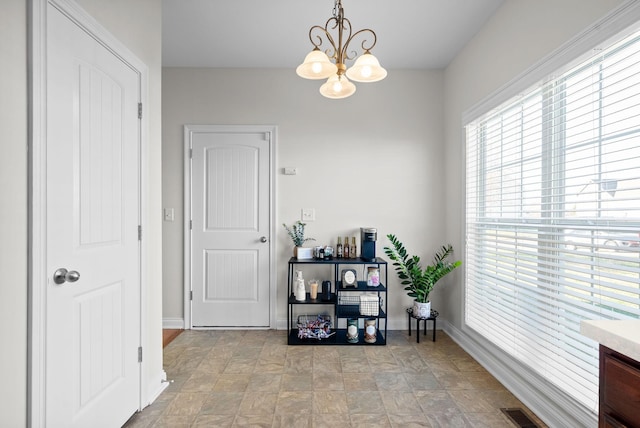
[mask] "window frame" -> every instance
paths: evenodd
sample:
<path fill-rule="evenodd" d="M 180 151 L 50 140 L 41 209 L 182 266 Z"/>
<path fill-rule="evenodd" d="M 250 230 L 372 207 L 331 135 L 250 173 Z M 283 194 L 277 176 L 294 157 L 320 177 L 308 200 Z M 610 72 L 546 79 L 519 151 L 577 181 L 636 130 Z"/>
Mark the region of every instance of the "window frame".
<path fill-rule="evenodd" d="M 556 79 L 551 79 L 532 92 L 527 94 L 525 98 L 534 97 L 536 93 L 541 93 L 540 108 L 543 116 L 553 113 L 553 117 L 547 121 L 543 120 L 540 157 L 541 183 L 556 183 L 555 185 L 543 186 L 541 190 L 540 217 L 537 223 L 537 241 L 559 241 L 558 237 L 563 235 L 567 229 L 590 230 L 591 247 L 589 251 L 593 254 L 598 249 L 596 244 L 597 232 L 604 227 L 625 230 L 629 228 L 640 230 L 640 219 L 631 222 L 601 218 L 602 213 L 599 209 L 595 218 L 568 218 L 561 216 L 566 213 L 566 203 L 564 192 L 567 168 L 566 152 L 586 145 L 597 146 L 601 158 L 603 145 L 608 141 L 615 140 L 619 135 L 603 137 L 602 124 L 598 127 L 598 136 L 575 146 L 567 147 L 566 140 L 567 122 L 555 119 L 565 116 L 564 99 L 566 95 L 566 82 L 573 76 L 578 74 L 588 68 L 598 66 L 602 75 L 602 58 L 575 70 L 571 73 Z M 488 215 L 488 203 L 487 182 L 489 174 L 487 144 L 488 124 L 492 116 L 480 121 L 483 125 L 479 127 L 477 144 L 481 148 L 477 151 L 478 179 L 474 184 L 478 202 L 473 206 L 477 211 L 475 225 L 494 225 L 494 229 L 510 231 L 516 234 L 521 232 L 523 226 L 532 225 L 522 213 L 522 196 L 520 200 L 520 216 L 509 217 Z M 474 324 L 469 322 L 468 297 L 469 277 L 465 269 L 466 288 L 465 292 L 464 325 L 473 329 Z M 568 286 L 549 281 L 552 286 L 546 291 L 563 296 Z M 545 274 L 560 276 L 563 271 L 560 263 L 551 266 L 551 271 L 538 275 L 542 278 Z M 572 345 L 566 343 L 558 337 L 558 349 L 571 355 Z M 552 246 L 539 253 L 538 260 L 546 256 L 553 257 L 555 250 Z M 468 219 L 469 205 L 465 209 L 465 235 L 469 243 Z M 556 318 L 564 318 L 564 312 L 568 309 L 557 306 L 555 313 Z M 599 168 L 597 182 L 602 184 L 602 161 L 598 161 Z M 485 256 L 476 254 L 470 255 L 467 247 L 467 259 L 478 256 L 480 261 Z M 520 166 L 521 176 L 524 163 L 521 156 L 519 161 L 512 164 Z M 632 132 L 640 138 L 640 125 L 638 125 Z M 603 95 L 602 85 L 597 93 L 600 100 Z M 596 192 L 601 203 L 602 188 Z M 504 170 L 504 164 L 500 163 L 498 170 Z M 640 44 L 640 34 L 634 41 Z M 468 189 L 465 189 L 465 198 L 467 202 Z M 508 109 L 516 109 L 515 105 L 510 105 Z M 465 170 L 469 171 L 469 165 L 467 161 Z M 524 103 L 520 103 L 520 113 Z M 546 263 L 544 269 L 550 270 Z"/>

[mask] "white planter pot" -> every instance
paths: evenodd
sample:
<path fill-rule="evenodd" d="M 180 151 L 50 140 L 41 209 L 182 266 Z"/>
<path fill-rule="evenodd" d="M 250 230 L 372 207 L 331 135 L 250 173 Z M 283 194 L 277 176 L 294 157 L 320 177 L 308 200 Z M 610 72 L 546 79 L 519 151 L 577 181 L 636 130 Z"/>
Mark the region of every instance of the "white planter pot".
<path fill-rule="evenodd" d="M 302 260 L 313 259 L 313 248 L 305 247 L 296 247 L 296 257 L 298 260 Z"/>
<path fill-rule="evenodd" d="M 427 303 L 422 303 L 415 301 L 414 300 L 413 311 L 413 315 L 419 317 L 423 318 L 427 318 L 430 316 L 431 310 L 431 305 L 430 301 L 426 302 Z"/>

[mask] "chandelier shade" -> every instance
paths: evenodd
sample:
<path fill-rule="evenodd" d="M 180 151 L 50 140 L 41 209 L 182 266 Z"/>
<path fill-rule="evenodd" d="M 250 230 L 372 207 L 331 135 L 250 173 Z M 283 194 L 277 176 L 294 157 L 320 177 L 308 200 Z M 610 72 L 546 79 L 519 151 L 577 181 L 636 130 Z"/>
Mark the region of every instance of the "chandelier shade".
<path fill-rule="evenodd" d="M 364 29 L 353 32 L 351 22 L 345 18 L 341 0 L 334 0 L 333 16 L 327 20 L 324 26 L 313 25 L 309 31 L 309 38 L 314 48 L 296 69 L 296 73 L 301 77 L 308 79 L 329 79 L 320 87 L 320 92 L 323 96 L 334 99 L 346 98 L 356 92 L 356 87 L 350 80 L 367 83 L 380 81 L 387 76 L 387 72 L 380 64 L 378 60 L 370 51 L 375 45 L 378 38 L 372 29 Z M 357 52 L 348 48 L 355 39 L 364 53 L 356 58 Z M 355 60 L 353 67 L 348 68 L 345 62 Z M 326 50 L 322 51 L 321 46 L 326 41 L 329 46 Z"/>
<path fill-rule="evenodd" d="M 348 80 L 346 76 L 342 75 L 334 74 L 321 86 L 319 90 L 322 95 L 328 98 L 335 99 L 340 99 L 348 97 L 356 92 L 356 87 L 353 83 Z"/>
<path fill-rule="evenodd" d="M 378 59 L 373 55 L 369 53 L 365 53 L 357 58 L 357 59 L 353 66 L 347 69 L 346 74 L 353 81 L 366 83 L 379 81 L 383 79 L 387 76 L 387 72 L 384 68 L 380 66 Z"/>
<path fill-rule="evenodd" d="M 297 67 L 296 72 L 299 76 L 308 79 L 325 79 L 337 73 L 337 67 L 334 63 L 330 62 L 329 57 L 323 52 L 316 48 L 306 56 L 304 62 Z"/>

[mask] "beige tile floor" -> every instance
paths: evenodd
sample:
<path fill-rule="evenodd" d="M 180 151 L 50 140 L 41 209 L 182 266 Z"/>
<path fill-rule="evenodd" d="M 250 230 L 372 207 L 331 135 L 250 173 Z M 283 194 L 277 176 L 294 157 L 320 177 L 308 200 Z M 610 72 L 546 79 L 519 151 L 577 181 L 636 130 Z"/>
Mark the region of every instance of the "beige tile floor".
<path fill-rule="evenodd" d="M 423 339 L 418 343 L 404 331 L 389 331 L 387 346 L 287 346 L 285 331 L 185 331 L 164 349 L 164 365 L 168 376 L 173 382 L 153 404 L 131 418 L 125 428 L 154 427 L 353 427 L 514 427 L 499 409 L 520 407 L 541 426 L 540 421 L 517 399 L 443 332 L 438 330 L 436 343 Z"/>

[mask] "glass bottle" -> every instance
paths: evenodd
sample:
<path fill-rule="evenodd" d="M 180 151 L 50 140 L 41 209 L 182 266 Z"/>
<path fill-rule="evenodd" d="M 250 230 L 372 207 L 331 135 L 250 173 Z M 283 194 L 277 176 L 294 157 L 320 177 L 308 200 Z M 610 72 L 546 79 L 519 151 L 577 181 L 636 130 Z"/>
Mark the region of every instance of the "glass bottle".
<path fill-rule="evenodd" d="M 350 257 L 350 253 L 349 242 L 348 237 L 345 237 L 345 241 L 343 248 L 343 256 L 344 258 L 348 258 Z"/>
<path fill-rule="evenodd" d="M 350 257 L 353 258 L 357 258 L 357 252 L 356 239 L 357 238 L 353 237 L 352 238 L 350 249 Z"/>
<path fill-rule="evenodd" d="M 338 239 L 336 249 L 336 257 L 338 258 L 342 258 L 343 256 L 343 248 L 341 240 L 341 237 L 338 237 Z"/>

